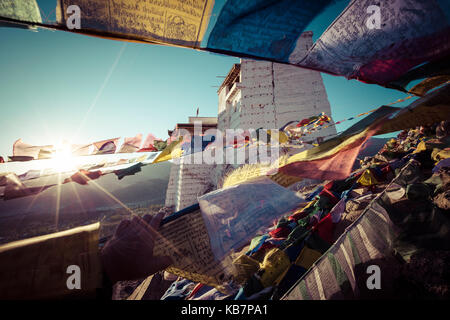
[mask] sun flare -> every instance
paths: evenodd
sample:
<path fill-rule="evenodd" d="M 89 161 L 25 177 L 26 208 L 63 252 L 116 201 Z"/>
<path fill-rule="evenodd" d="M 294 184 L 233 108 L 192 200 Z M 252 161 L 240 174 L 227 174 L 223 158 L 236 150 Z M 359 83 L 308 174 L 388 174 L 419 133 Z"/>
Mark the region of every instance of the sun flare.
<path fill-rule="evenodd" d="M 52 156 L 53 164 L 53 168 L 58 172 L 63 172 L 70 171 L 75 169 L 75 165 L 71 150 L 69 145 L 65 144 L 61 144 L 61 145 L 57 147 L 53 157 Z"/>

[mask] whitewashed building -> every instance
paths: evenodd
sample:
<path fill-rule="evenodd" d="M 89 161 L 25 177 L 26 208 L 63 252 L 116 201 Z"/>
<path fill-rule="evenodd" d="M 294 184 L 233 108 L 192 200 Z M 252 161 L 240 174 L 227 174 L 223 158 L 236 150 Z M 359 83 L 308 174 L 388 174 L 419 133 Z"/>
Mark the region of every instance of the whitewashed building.
<path fill-rule="evenodd" d="M 319 72 L 289 65 L 258 60 L 246 59 L 241 59 L 240 64 L 233 65 L 218 91 L 219 100 L 218 109 L 218 129 L 222 131 L 229 129 L 279 129 L 290 121 L 297 121 L 324 113 L 331 117 L 331 110 L 322 77 Z M 295 51 L 296 56 L 303 56 L 312 45 L 312 32 L 308 31 L 303 33 L 298 42 Z M 307 136 L 304 141 L 326 140 L 336 133 L 335 125 L 325 129 L 319 130 Z M 220 178 L 224 166 L 217 165 L 217 177 Z"/>
<path fill-rule="evenodd" d="M 331 110 L 322 78 L 319 72 L 289 65 L 257 60 L 241 59 L 241 63 L 233 66 L 218 91 L 219 98 L 218 113 L 218 130 L 242 128 L 243 130 L 253 128 L 276 129 L 280 128 L 288 122 L 294 120 L 300 120 L 317 115 L 323 112 L 331 117 Z M 332 126 L 326 129 L 318 131 L 310 135 L 311 140 L 336 133 L 336 127 Z M 312 45 L 312 32 L 304 32 L 301 37 L 304 51 Z"/>

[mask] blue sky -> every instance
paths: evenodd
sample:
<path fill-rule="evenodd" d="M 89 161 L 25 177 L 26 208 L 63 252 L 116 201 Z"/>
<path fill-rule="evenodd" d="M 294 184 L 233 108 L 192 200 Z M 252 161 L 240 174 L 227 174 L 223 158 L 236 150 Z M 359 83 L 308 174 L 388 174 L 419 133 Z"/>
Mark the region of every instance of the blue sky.
<path fill-rule="evenodd" d="M 150 132 L 162 138 L 167 138 L 167 129 L 172 129 L 177 122 L 185 122 L 199 107 L 201 116 L 216 116 L 218 103 L 217 88 L 223 79 L 217 76 L 225 76 L 234 63 L 239 63 L 238 58 L 187 49 L 114 41 L 58 31 L 40 30 L 36 32 L 11 28 L 0 28 L 0 38 L 2 45 L 0 52 L 0 86 L 1 108 L 0 127 L 1 131 L 0 154 L 4 157 L 12 154 L 12 143 L 19 138 L 30 144 L 42 145 L 54 143 L 62 139 L 67 139 L 75 143 L 87 143 L 98 140 L 117 137 L 131 137 L 141 132 L 144 136 Z M 331 106 L 333 119 L 338 121 L 404 97 L 404 93 L 339 77 L 322 74 Z M 339 1 L 316 19 L 307 29 L 314 31 L 314 40 L 319 36 L 345 6 L 348 1 Z M 46 13 L 52 10 L 53 1 L 38 2 Z M 341 131 L 356 121 L 347 121 L 337 127 Z"/>

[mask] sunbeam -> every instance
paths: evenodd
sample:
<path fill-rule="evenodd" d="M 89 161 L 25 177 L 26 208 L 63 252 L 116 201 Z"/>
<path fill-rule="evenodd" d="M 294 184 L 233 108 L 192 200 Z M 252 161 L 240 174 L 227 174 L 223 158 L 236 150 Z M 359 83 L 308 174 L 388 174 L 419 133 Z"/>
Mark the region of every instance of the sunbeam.
<path fill-rule="evenodd" d="M 77 139 L 79 134 L 85 123 L 90 113 L 96 105 L 98 100 L 102 94 L 104 89 L 108 83 L 110 78 L 114 71 L 117 65 L 120 60 L 123 53 L 128 43 L 124 43 L 121 48 L 107 74 L 93 101 L 88 109 L 85 114 L 80 124 L 73 137 L 72 136 L 72 141 L 76 141 L 73 139 Z"/>

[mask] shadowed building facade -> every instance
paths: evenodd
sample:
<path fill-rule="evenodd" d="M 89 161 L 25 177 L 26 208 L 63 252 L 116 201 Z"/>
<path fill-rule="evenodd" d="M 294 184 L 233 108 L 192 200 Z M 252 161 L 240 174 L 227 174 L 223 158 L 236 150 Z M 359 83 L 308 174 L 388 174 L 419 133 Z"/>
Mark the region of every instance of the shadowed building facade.
<path fill-rule="evenodd" d="M 180 210 L 197 202 L 197 197 L 202 195 L 207 191 L 213 189 L 212 175 L 215 165 L 201 164 L 195 164 L 190 157 L 184 157 L 172 162 L 170 173 L 169 181 L 166 194 L 165 206 L 170 207 L 175 207 L 175 210 Z M 180 123 L 176 125 L 174 130 L 168 132 L 171 137 L 183 134 L 182 131 L 187 132 L 194 137 L 194 126 L 195 122 L 201 123 L 202 130 L 202 134 L 208 130 L 217 128 L 217 117 L 189 117 L 188 123 Z"/>

